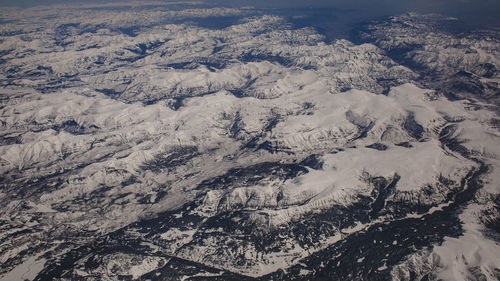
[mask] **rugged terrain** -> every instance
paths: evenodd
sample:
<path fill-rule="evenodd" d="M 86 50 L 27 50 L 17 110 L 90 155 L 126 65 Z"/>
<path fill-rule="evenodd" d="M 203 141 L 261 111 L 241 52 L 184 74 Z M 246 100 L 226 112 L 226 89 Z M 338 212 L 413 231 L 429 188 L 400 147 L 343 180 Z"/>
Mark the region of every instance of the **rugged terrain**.
<path fill-rule="evenodd" d="M 125 4 L 1 10 L 0 15 L 0 280 L 418 280 L 496 280 L 500 278 L 499 198 L 500 139 L 498 109 L 499 99 L 500 35 L 498 30 L 464 31 L 456 19 L 435 15 L 410 14 L 367 22 L 352 29 L 353 38 L 328 41 L 314 28 L 296 28 L 288 18 L 256 9 L 196 8 L 190 5 L 152 3 L 141 7 Z"/>

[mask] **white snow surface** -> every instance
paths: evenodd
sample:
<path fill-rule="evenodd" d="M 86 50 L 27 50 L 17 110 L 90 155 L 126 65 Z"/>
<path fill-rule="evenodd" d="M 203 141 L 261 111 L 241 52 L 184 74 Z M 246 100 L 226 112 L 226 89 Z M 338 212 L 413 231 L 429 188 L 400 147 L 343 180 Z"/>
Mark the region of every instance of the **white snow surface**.
<path fill-rule="evenodd" d="M 497 255 L 500 251 L 500 245 L 494 241 L 485 238 L 481 225 L 477 223 L 477 217 L 481 208 L 477 204 L 473 204 L 462 214 L 461 218 L 465 223 L 464 227 L 465 231 L 464 235 L 457 238 L 446 238 L 443 244 L 434 248 L 433 253 L 439 257 L 439 264 L 440 268 L 437 273 L 438 278 L 445 280 L 450 280 L 465 281 L 475 277 L 470 274 L 470 268 L 477 269 L 479 272 L 483 273 L 486 278 L 485 280 L 491 281 L 498 280 L 494 270 L 500 268 L 500 262 Z"/>
<path fill-rule="evenodd" d="M 34 280 L 39 272 L 44 269 L 45 259 L 37 257 L 31 257 L 21 264 L 17 266 L 11 271 L 7 274 L 1 277 L 0 278 L 1 281 L 19 281 Z"/>
<path fill-rule="evenodd" d="M 172 22 L 180 19 L 219 16 L 243 16 L 250 11 L 243 9 L 188 9 L 181 11 L 96 12 L 90 14 L 78 9 L 63 9 L 57 13 L 47 8 L 19 10 L 17 15 L 4 11 L 0 12 L 1 18 L 19 20 L 19 25 L 2 24 L 2 34 L 0 46 L 8 62 L 0 66 L 1 88 L 0 122 L 2 142 L 0 146 L 0 175 L 4 183 L 0 195 L 1 239 L 32 226 L 35 231 L 16 241 L 17 246 L 1 241 L 0 262 L 18 257 L 30 240 L 51 233 L 49 240 L 84 233 L 82 241 L 93 235 L 105 235 L 142 219 L 154 217 L 161 212 L 178 210 L 205 192 L 200 205 L 188 213 L 208 218 L 226 211 L 248 211 L 250 222 L 271 229 L 299 221 L 307 215 L 338 206 L 350 206 L 373 189 L 367 177 L 400 178 L 389 200 L 415 200 L 427 206 L 445 206 L 447 192 L 460 188 L 462 179 L 479 166 L 478 162 L 449 149 L 440 142 L 440 131 L 448 125 L 457 126 L 448 136 L 459 140 L 475 159 L 483 161 L 492 168 L 484 178 L 484 192 L 495 195 L 500 194 L 500 133 L 492 123 L 496 116 L 487 105 L 472 101 L 451 101 L 415 83 L 418 74 L 386 57 L 383 51 L 371 44 L 356 45 L 344 39 L 327 44 L 312 28 L 292 29 L 282 17 L 265 15 L 250 17 L 223 29 L 210 29 L 192 24 Z M 261 276 L 296 264 L 305 258 L 372 224 L 358 224 L 321 238 L 315 247 L 303 247 L 290 237 L 281 239 L 283 248 L 263 253 L 246 240 L 236 251 L 227 245 L 239 240 L 237 236 L 210 235 L 199 244 L 192 244 L 195 235 L 204 230 L 171 228 L 158 235 L 163 253 L 217 268 L 251 276 Z M 499 245 L 483 235 L 478 220 L 480 206 L 470 205 L 460 218 L 464 223 L 465 234 L 458 238 L 447 238 L 429 254 L 439 257 L 437 276 L 445 280 L 466 280 L 468 266 L 478 267 L 492 281 L 492 271 L 500 268 Z M 240 182 L 223 190 L 198 190 L 202 183 L 235 169 L 262 163 L 296 163 L 314 153 L 324 165 L 288 179 L 273 178 L 271 174 L 255 184 Z M 76 275 L 99 274 L 114 280 L 120 275 L 129 275 L 136 279 L 163 266 L 169 260 L 163 257 L 114 254 L 106 257 L 101 265 L 91 273 L 75 268 Z M 2 273 L 0 280 L 33 279 L 43 268 L 45 260 L 35 256 Z M 68 27 L 69 36 L 57 40 L 58 28 L 74 21 L 97 29 L 93 32 L 79 32 Z M 161 161 L 175 156 L 180 151 L 191 151 L 181 165 L 162 166 Z M 211 59 L 225 62 L 220 68 L 200 63 L 184 69 L 175 66 L 184 62 L 201 62 Z M 254 139 L 278 148 L 273 152 L 244 146 Z M 136 36 L 127 36 L 116 29 L 147 24 Z M 404 126 L 411 119 L 423 128 L 418 137 Z M 396 81 L 385 96 L 379 78 Z M 47 76 L 36 77 L 28 74 L 49 68 Z M 437 192 L 426 198 L 421 192 L 430 186 Z M 10 68 L 25 75 L 6 78 Z M 62 87 L 46 92 L 50 80 Z M 286 58 L 291 64 L 273 62 L 273 57 Z M 159 44 L 140 53 L 142 44 Z M 448 187 L 438 183 L 442 177 L 450 181 Z M 198 273 L 198 277 L 219 275 L 212 273 Z M 385 148 L 375 150 L 374 143 Z M 481 60 L 491 58 L 483 54 Z"/>

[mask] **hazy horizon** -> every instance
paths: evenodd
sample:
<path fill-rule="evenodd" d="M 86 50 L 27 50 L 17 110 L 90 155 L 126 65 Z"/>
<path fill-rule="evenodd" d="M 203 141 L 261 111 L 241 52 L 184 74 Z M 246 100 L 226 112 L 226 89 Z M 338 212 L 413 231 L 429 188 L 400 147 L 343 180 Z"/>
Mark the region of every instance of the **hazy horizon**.
<path fill-rule="evenodd" d="M 500 26 L 500 20 L 497 15 L 500 14 L 500 0 L 432 0 L 410 1 L 382 0 L 353 0 L 348 2 L 336 0 L 313 0 L 309 1 L 287 0 L 288 1 L 280 0 L 275 1 L 263 0 L 205 0 L 200 2 L 212 6 L 237 7 L 250 6 L 261 9 L 272 8 L 327 8 L 348 9 L 358 11 L 364 16 L 371 17 L 393 15 L 409 12 L 432 13 L 438 13 L 458 17 L 468 23 L 486 26 L 496 27 Z M 22 0 L 16 1 L 4 0 L 0 0 L 0 6 L 13 6 L 25 8 L 42 5 L 61 4 L 97 3 L 120 2 L 133 2 L 140 3 L 140 1 L 96 0 L 85 1 L 77 0 L 61 1 L 63 0 Z M 161 0 L 156 2 L 183 2 L 172 0 Z"/>

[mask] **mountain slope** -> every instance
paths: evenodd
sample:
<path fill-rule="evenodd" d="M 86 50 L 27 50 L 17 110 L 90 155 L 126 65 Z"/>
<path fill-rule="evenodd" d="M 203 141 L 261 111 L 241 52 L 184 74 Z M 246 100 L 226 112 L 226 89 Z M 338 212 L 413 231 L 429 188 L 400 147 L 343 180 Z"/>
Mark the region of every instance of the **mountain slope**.
<path fill-rule="evenodd" d="M 1 15 L 17 25 L 2 25 L 1 37 L 0 182 L 0 276 L 6 281 L 23 275 L 35 280 L 153 279 L 158 280 L 327 280 L 344 278 L 350 280 L 397 280 L 481 278 L 498 279 L 498 172 L 500 152 L 496 95 L 498 35 L 460 37 L 450 32 L 444 40 L 439 22 L 451 19 L 410 14 L 371 24 L 360 31 L 361 45 L 340 39 L 326 45 L 321 34 L 310 28 L 294 29 L 285 18 L 250 9 L 199 9 L 154 5 L 140 9 L 93 7 L 27 10 Z M 229 24 L 208 28 L 202 21 L 236 16 Z M 448 82 L 465 84 L 456 93 Z"/>

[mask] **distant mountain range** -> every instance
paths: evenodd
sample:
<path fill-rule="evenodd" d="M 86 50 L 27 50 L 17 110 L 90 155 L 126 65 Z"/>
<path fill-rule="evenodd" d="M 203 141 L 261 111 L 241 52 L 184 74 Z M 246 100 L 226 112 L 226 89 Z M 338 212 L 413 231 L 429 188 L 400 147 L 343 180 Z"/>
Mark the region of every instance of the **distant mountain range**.
<path fill-rule="evenodd" d="M 498 30 L 464 30 L 457 19 L 437 15 L 407 14 L 360 23 L 351 30 L 352 37 L 329 41 L 315 28 L 294 26 L 286 16 L 252 8 L 200 8 L 195 5 L 154 3 L 142 6 L 119 5 L 20 9 L 6 8 L 0 14 L 0 280 L 477 280 L 500 279 L 500 121 L 498 111 L 500 92 L 500 34 Z"/>

